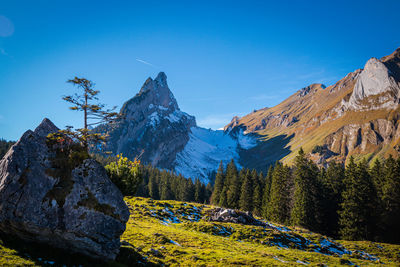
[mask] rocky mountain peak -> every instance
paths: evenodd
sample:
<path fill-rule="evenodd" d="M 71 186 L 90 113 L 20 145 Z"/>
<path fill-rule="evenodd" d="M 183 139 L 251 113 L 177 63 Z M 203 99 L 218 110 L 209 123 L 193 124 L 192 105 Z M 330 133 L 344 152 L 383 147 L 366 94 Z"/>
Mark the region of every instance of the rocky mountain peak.
<path fill-rule="evenodd" d="M 134 97 L 126 102 L 121 109 L 121 113 L 122 113 L 131 118 L 133 118 L 135 114 L 138 110 L 143 111 L 150 111 L 155 108 L 164 111 L 168 111 L 169 113 L 180 110 L 176 100 L 174 96 L 170 90 L 167 83 L 167 77 L 164 72 L 160 72 L 154 80 L 150 77 L 145 81 L 141 89 L 138 94 Z"/>
<path fill-rule="evenodd" d="M 372 58 L 367 61 L 364 68 L 361 73 L 358 77 L 352 94 L 349 100 L 349 107 L 353 109 L 358 109 L 363 108 L 362 101 L 367 98 L 371 96 L 375 96 L 382 95 L 378 100 L 374 102 L 374 107 L 372 108 L 377 108 L 384 104 L 389 102 L 393 103 L 399 95 L 400 91 L 400 87 L 393 76 L 392 72 L 390 71 L 382 61 L 376 58 Z M 392 95 L 383 97 L 384 93 L 392 93 Z"/>
<path fill-rule="evenodd" d="M 160 72 L 155 79 L 156 82 L 162 87 L 168 87 L 167 84 L 167 77 L 165 73 L 164 72 Z"/>
<path fill-rule="evenodd" d="M 315 92 L 320 89 L 324 89 L 327 87 L 323 84 L 317 83 L 315 83 L 310 85 L 306 87 L 305 87 L 298 91 L 298 95 L 299 97 L 303 97 L 307 95 L 311 92 L 311 93 Z"/>
<path fill-rule="evenodd" d="M 34 133 L 42 137 L 46 137 L 48 134 L 56 132 L 60 129 L 54 125 L 52 121 L 51 122 L 48 118 L 44 118 L 34 131 Z"/>
<path fill-rule="evenodd" d="M 175 155 L 182 149 L 189 139 L 190 128 L 196 126 L 195 118 L 180 110 L 176 100 L 169 88 L 167 82 L 167 77 L 164 72 L 160 72 L 155 79 L 149 78 L 146 80 L 138 94 L 123 105 L 121 113 L 125 115 L 124 119 L 120 121 L 116 128 L 109 131 L 110 139 L 107 145 L 108 149 L 116 154 L 121 153 L 128 157 L 133 158 L 142 153 L 142 161 L 146 163 L 150 163 L 158 167 L 172 169 L 172 164 L 175 159 Z M 100 129 L 101 132 L 108 129 Z"/>
<path fill-rule="evenodd" d="M 228 131 L 228 132 L 232 130 L 234 128 L 239 124 L 240 118 L 238 116 L 234 116 L 229 124 L 224 127 L 224 131 Z"/>

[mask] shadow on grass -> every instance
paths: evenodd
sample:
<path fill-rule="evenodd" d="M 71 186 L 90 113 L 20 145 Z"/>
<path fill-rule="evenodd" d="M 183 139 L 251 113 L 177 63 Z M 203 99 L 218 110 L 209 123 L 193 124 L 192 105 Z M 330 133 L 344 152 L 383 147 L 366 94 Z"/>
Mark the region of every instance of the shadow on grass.
<path fill-rule="evenodd" d="M 68 252 L 64 250 L 38 243 L 29 242 L 23 241 L 17 238 L 3 235 L 0 235 L 0 244 L 5 247 L 16 251 L 15 255 L 23 259 L 32 261 L 35 265 L 46 266 L 158 266 L 153 263 L 147 261 L 141 254 L 131 247 L 121 247 L 118 255 L 115 261 L 105 261 L 93 259 L 87 256 L 75 253 Z"/>

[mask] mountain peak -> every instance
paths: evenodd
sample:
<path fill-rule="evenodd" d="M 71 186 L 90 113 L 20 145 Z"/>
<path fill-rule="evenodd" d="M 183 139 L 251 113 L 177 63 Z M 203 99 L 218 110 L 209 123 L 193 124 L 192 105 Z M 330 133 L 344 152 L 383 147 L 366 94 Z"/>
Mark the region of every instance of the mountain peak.
<path fill-rule="evenodd" d="M 350 107 L 357 108 L 363 99 L 370 96 L 380 95 L 387 92 L 393 92 L 395 96 L 399 96 L 400 89 L 394 78 L 390 69 L 380 60 L 374 57 L 367 61 L 364 68 L 358 77 L 352 94 L 349 101 Z M 390 102 L 395 99 L 391 99 L 383 98 L 378 101 Z M 375 103 L 373 108 L 377 108 L 381 103 Z"/>
<path fill-rule="evenodd" d="M 169 88 L 167 82 L 167 77 L 164 72 L 160 72 L 154 80 L 150 77 L 145 81 L 138 94 L 134 97 L 126 102 L 120 111 L 126 114 L 128 110 L 126 109 L 132 110 L 138 108 L 131 105 L 135 105 L 135 106 L 144 104 L 148 105 L 151 104 L 157 106 L 161 106 L 167 109 L 172 110 L 180 110 L 177 102 Z"/>
<path fill-rule="evenodd" d="M 40 124 L 35 130 L 34 133 L 35 133 L 43 137 L 46 137 L 48 134 L 56 132 L 60 129 L 54 125 L 52 121 L 47 118 L 44 118 Z"/>
<path fill-rule="evenodd" d="M 311 92 L 314 92 L 320 89 L 324 89 L 327 87 L 323 84 L 319 83 L 314 83 L 310 85 L 301 89 L 298 91 L 298 95 L 299 97 L 303 97 L 307 95 Z"/>
<path fill-rule="evenodd" d="M 167 77 L 165 73 L 164 72 L 160 72 L 155 79 L 155 81 L 159 83 L 162 87 L 166 87 L 167 85 Z"/>

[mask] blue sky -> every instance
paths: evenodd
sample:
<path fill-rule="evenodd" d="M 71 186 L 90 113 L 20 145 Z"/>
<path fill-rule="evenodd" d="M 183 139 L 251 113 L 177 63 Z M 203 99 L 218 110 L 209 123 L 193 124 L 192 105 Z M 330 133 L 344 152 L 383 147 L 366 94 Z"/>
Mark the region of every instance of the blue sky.
<path fill-rule="evenodd" d="M 232 1 L 83 1 L 77 0 L 37 1 L 0 0 L 0 137 L 17 140 L 25 130 L 34 128 L 44 117 L 48 117 L 60 127 L 67 125 L 82 126 L 81 114 L 69 110 L 60 97 L 75 91 L 64 81 L 76 75 L 85 77 L 94 81 L 101 92 L 100 100 L 108 105 L 121 107 L 124 102 L 136 94 L 147 77 L 155 77 L 160 70 L 168 75 L 168 83 L 182 110 L 196 117 L 199 125 L 216 129 L 227 124 L 234 115 L 244 115 L 255 109 L 275 105 L 297 90 L 314 82 L 320 82 L 329 85 L 358 68 L 362 68 L 369 57 L 381 57 L 390 53 L 400 46 L 400 21 L 398 17 L 400 1 Z"/>

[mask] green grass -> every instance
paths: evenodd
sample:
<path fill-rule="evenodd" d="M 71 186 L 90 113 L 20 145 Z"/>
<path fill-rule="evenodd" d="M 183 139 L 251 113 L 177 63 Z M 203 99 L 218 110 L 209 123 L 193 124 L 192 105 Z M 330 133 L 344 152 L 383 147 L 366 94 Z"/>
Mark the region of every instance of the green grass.
<path fill-rule="evenodd" d="M 66 255 L 59 251 L 49 251 L 41 256 L 44 250 L 38 248 L 34 251 L 30 250 L 28 245 L 21 245 L 4 242 L 0 246 L 0 264 L 14 266 L 31 265 L 35 266 L 46 265 L 46 261 L 53 261 L 57 264 L 68 264 L 123 266 L 131 266 L 136 264 L 147 265 L 184 266 L 230 266 L 234 265 L 257 266 L 300 266 L 306 264 L 310 266 L 335 266 L 353 264 L 360 266 L 371 266 L 383 263 L 387 266 L 400 266 L 400 246 L 362 241 L 354 242 L 329 240 L 329 249 L 322 246 L 327 238 L 303 229 L 287 228 L 274 224 L 269 227 L 253 226 L 229 223 L 211 222 L 207 220 L 208 211 L 214 207 L 205 205 L 172 201 L 157 201 L 146 198 L 125 198 L 131 212 L 131 217 L 127 224 L 127 229 L 121 238 L 122 244 L 121 251 L 116 261 L 107 263 L 94 262 L 87 258 L 71 255 Z M 351 254 L 335 254 L 334 248 L 343 251 L 351 251 Z M 373 256 L 376 260 L 367 259 Z"/>

